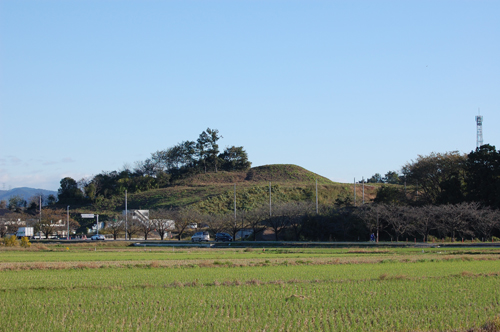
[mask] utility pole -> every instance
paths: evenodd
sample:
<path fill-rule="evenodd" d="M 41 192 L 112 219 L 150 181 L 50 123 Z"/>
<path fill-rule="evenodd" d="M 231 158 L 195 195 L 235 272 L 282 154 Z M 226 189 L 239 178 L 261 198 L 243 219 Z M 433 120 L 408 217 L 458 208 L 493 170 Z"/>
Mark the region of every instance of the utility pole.
<path fill-rule="evenodd" d="M 40 202 L 39 206 L 40 210 L 39 213 L 40 211 L 40 217 L 39 215 L 40 221 L 40 226 L 42 222 L 42 196 L 40 196 L 40 201 L 38 202 Z M 39 229 L 39 240 L 41 240 L 41 232 Z"/>
<path fill-rule="evenodd" d="M 67 209 L 67 240 L 71 239 L 70 238 L 69 223 L 69 207 L 70 207 L 68 204 Z"/>
<path fill-rule="evenodd" d="M 234 184 L 234 229 L 236 230 L 237 221 L 236 204 L 236 184 Z M 236 234 L 233 235 L 236 237 Z"/>
<path fill-rule="evenodd" d="M 127 216 L 128 218 L 127 203 L 127 190 L 125 190 L 125 240 L 127 240 L 128 223 Z"/>
<path fill-rule="evenodd" d="M 271 206 L 272 200 L 271 186 L 271 182 L 269 182 L 269 215 L 271 218 L 272 214 L 272 204 Z"/>
<path fill-rule="evenodd" d="M 319 211 L 318 206 L 318 183 L 316 178 L 316 214 L 320 213 L 317 211 Z"/>
<path fill-rule="evenodd" d="M 362 204 L 366 203 L 365 202 L 365 198 L 364 185 L 364 177 L 362 177 Z"/>
<path fill-rule="evenodd" d="M 356 206 L 356 181 L 354 177 L 354 206 Z"/>

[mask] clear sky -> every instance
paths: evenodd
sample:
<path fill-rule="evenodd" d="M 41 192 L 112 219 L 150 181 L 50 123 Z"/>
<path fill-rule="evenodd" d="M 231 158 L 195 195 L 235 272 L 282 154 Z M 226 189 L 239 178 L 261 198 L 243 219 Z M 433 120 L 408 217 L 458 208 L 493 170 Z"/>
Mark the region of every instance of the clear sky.
<path fill-rule="evenodd" d="M 185 140 L 195 140 L 206 127 L 218 129 L 223 137 L 219 147 L 244 146 L 254 166 L 279 163 L 295 164 L 336 181 L 347 182 L 396 169 L 420 155 L 458 150 L 467 154 L 477 146 L 475 118 L 479 107 L 484 119 L 484 142 L 500 147 L 500 1 L 443 1 L 437 0 L 347 1 L 239 0 L 217 1 L 140 1 L 98 0 L 44 1 L 0 0 L 0 190 L 24 186 L 57 190 L 61 179 L 69 175 L 76 180 L 106 171 L 117 170 Z"/>

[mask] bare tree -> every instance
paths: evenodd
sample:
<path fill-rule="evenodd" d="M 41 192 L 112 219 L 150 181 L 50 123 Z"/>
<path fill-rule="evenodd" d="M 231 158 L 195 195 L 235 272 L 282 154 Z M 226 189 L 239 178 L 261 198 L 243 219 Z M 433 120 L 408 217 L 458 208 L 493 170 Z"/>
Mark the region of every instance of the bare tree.
<path fill-rule="evenodd" d="M 484 207 L 484 208 L 476 210 L 473 217 L 472 227 L 476 233 L 482 236 L 487 239 L 490 239 L 492 235 L 494 230 L 500 228 L 500 214 L 498 210 L 494 210 L 488 207 Z"/>
<path fill-rule="evenodd" d="M 66 216 L 66 211 L 59 209 L 43 209 L 42 212 L 42 218 L 36 223 L 35 228 L 43 233 L 46 239 L 55 234 L 57 229 L 64 229 Z"/>
<path fill-rule="evenodd" d="M 299 211 L 303 208 L 295 202 L 290 202 L 286 203 L 275 205 L 273 213 L 275 214 L 268 219 L 267 218 L 266 224 L 271 228 L 272 228 L 275 235 L 275 240 L 278 241 L 280 234 L 285 231 L 285 229 L 291 225 L 294 218 L 298 229 L 299 225 Z M 305 210 L 301 212 L 306 212 Z"/>
<path fill-rule="evenodd" d="M 383 221 L 383 216 L 385 212 L 385 205 L 381 204 L 365 204 L 358 208 L 355 213 L 362 220 L 363 220 L 370 231 L 376 231 L 376 241 L 378 244 L 379 240 L 380 231 L 384 229 L 386 225 Z"/>
<path fill-rule="evenodd" d="M 127 219 L 127 223 L 126 232 L 128 236 L 128 239 L 131 240 L 133 236 L 134 235 L 140 232 L 139 223 L 139 222 L 132 217 L 132 213 L 131 215 L 130 213 Z"/>
<path fill-rule="evenodd" d="M 175 212 L 171 210 L 163 209 L 156 210 L 150 210 L 150 219 L 155 230 L 160 236 L 161 240 L 164 240 L 164 238 L 167 233 L 175 228 L 175 221 L 174 223 Z"/>
<path fill-rule="evenodd" d="M 106 224 L 106 228 L 105 228 L 109 233 L 113 235 L 114 240 L 116 240 L 120 233 L 121 234 L 124 230 L 124 219 L 122 214 L 116 214 L 112 216 L 111 220 L 107 221 Z"/>
<path fill-rule="evenodd" d="M 144 236 L 144 240 L 147 240 L 149 235 L 153 230 L 154 229 L 153 224 L 150 220 L 140 220 L 142 221 L 138 221 L 138 227 L 140 231 L 143 235 Z"/>
<path fill-rule="evenodd" d="M 410 233 L 413 231 L 414 227 L 412 218 L 410 216 L 410 208 L 408 207 L 396 205 L 385 205 L 383 216 L 389 226 L 394 232 L 396 236 L 396 241 L 399 241 L 399 239 L 402 235 Z"/>
<path fill-rule="evenodd" d="M 452 241 L 455 241 L 456 235 L 462 236 L 462 237 L 473 234 L 471 230 L 469 220 L 470 222 L 471 212 L 472 210 L 476 210 L 480 206 L 476 203 L 463 203 L 454 205 L 450 204 L 444 205 L 439 206 L 440 210 L 439 218 L 437 219 L 439 223 L 438 226 L 443 233 L 451 235 Z"/>
<path fill-rule="evenodd" d="M 224 229 L 230 233 L 233 237 L 233 239 L 236 239 L 236 234 L 243 229 L 246 225 L 246 216 L 247 212 L 243 210 L 240 210 L 237 212 L 236 219 L 234 213 L 227 213 L 218 217 L 222 220 L 224 227 Z"/>
<path fill-rule="evenodd" d="M 177 233 L 178 240 L 180 241 L 182 238 L 182 236 L 185 231 L 191 223 L 201 220 L 200 214 L 196 211 L 192 209 L 186 208 L 182 208 L 178 210 L 177 210 L 175 214 L 175 229 Z"/>
<path fill-rule="evenodd" d="M 18 228 L 22 224 L 18 221 L 25 218 L 26 217 L 22 215 L 24 214 L 13 212 L 12 212 L 4 214 L 1 218 L 0 216 L 0 238 L 2 238 L 6 236 L 6 234 L 16 232 Z"/>
<path fill-rule="evenodd" d="M 202 216 L 202 222 L 207 225 L 210 232 L 214 234 L 220 233 L 221 232 L 226 231 L 226 228 L 225 219 L 220 217 L 219 215 L 210 214 L 206 214 Z"/>
<path fill-rule="evenodd" d="M 266 225 L 262 221 L 267 219 L 269 215 L 269 208 L 266 206 L 261 206 L 246 212 L 245 216 L 248 227 L 252 229 L 252 237 L 255 242 L 257 234 L 261 233 L 266 229 Z"/>
<path fill-rule="evenodd" d="M 423 236 L 424 242 L 428 241 L 429 233 L 436 228 L 436 219 L 438 212 L 438 208 L 432 205 L 426 205 L 422 207 L 416 207 L 409 210 L 410 218 L 414 219 L 414 226 L 415 232 Z"/>

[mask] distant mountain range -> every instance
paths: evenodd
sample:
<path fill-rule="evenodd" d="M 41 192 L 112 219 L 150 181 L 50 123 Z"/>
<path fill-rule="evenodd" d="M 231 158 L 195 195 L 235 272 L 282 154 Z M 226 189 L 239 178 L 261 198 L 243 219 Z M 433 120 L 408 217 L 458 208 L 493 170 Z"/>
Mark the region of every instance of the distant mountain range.
<path fill-rule="evenodd" d="M 5 200 L 8 202 L 9 198 L 16 195 L 21 197 L 27 201 L 30 197 L 34 196 L 38 196 L 42 195 L 46 196 L 51 195 L 51 194 L 56 196 L 57 198 L 57 191 L 54 191 L 42 189 L 38 189 L 25 187 L 20 187 L 22 188 L 15 188 L 8 190 L 0 190 L 0 200 Z"/>

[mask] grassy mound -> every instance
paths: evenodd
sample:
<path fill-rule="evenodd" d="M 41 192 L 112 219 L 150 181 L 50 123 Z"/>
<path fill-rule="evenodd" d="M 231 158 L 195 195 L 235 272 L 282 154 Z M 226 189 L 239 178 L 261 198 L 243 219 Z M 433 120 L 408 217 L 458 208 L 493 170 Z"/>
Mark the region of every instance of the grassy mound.
<path fill-rule="evenodd" d="M 336 199 L 349 197 L 353 196 L 353 185 L 337 183 L 315 173 L 309 171 L 299 166 L 287 164 L 277 164 L 254 167 L 247 171 L 235 172 L 220 171 L 215 173 L 196 174 L 184 179 L 175 181 L 170 187 L 149 190 L 144 192 L 128 193 L 128 209 L 145 209 L 174 208 L 188 206 L 193 206 L 205 212 L 216 213 L 222 213 L 230 211 L 234 208 L 234 187 L 236 184 L 237 198 L 237 208 L 250 208 L 269 203 L 269 182 L 272 182 L 272 190 L 273 202 L 304 201 L 314 202 L 316 193 L 315 181 L 318 180 L 318 192 L 319 204 L 330 205 L 334 204 Z M 124 209 L 124 196 L 101 200 L 90 210 L 97 211 L 103 215 Z M 377 186 L 365 186 L 365 201 L 369 201 L 375 197 Z M 361 201 L 362 192 L 361 185 L 356 187 L 358 200 Z"/>
<path fill-rule="evenodd" d="M 274 164 L 255 167 L 247 171 L 228 172 L 224 171 L 196 174 L 184 179 L 178 180 L 174 182 L 174 186 L 198 186 L 233 183 L 238 183 L 251 182 L 252 184 L 269 181 L 283 183 L 314 183 L 317 178 L 319 184 L 334 184 L 331 180 L 296 165 L 286 164 Z"/>
<path fill-rule="evenodd" d="M 270 182 L 268 181 L 277 182 L 309 183 L 314 183 L 317 178 L 319 184 L 333 184 L 334 182 L 324 177 L 296 165 L 286 164 L 275 164 L 273 165 L 266 165 L 252 168 L 247 173 L 245 180 L 255 182 Z"/>

